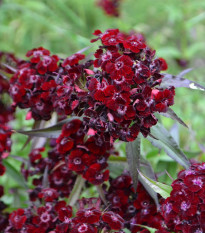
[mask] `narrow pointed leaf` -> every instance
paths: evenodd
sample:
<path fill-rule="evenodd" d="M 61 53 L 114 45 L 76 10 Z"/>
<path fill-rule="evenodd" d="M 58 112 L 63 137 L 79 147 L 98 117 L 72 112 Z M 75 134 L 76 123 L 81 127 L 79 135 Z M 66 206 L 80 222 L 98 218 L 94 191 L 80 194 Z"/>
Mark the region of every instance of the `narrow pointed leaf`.
<path fill-rule="evenodd" d="M 137 169 L 139 169 L 140 163 L 140 146 L 141 140 L 139 136 L 138 137 L 135 141 L 129 142 L 126 143 L 126 152 L 127 160 L 129 168 L 129 171 L 132 178 L 134 190 L 136 191 L 138 182 L 138 174 Z"/>
<path fill-rule="evenodd" d="M 169 132 L 159 123 L 158 124 L 152 127 L 151 132 L 158 140 L 154 140 L 156 139 L 152 138 L 149 136 L 147 138 L 153 145 L 154 146 L 160 149 L 163 149 L 167 154 L 169 156 L 174 160 L 180 164 L 187 169 L 190 165 L 190 163 L 186 156 L 180 148 L 176 141 L 175 140 Z"/>
<path fill-rule="evenodd" d="M 27 145 L 28 145 L 30 141 L 32 141 L 31 150 L 35 149 L 35 145 L 34 147 L 35 141 L 36 143 L 39 139 L 39 137 L 36 138 L 36 141 L 34 138 L 33 141 L 31 136 L 29 136 L 21 149 L 22 150 L 24 150 Z M 46 121 L 41 120 L 39 121 L 34 121 L 34 123 L 32 129 L 32 130 L 39 129 L 45 126 Z M 40 147 L 42 146 L 37 146 Z"/>
<path fill-rule="evenodd" d="M 185 127 L 187 127 L 188 129 L 188 127 L 181 118 L 179 118 L 175 112 L 170 108 L 168 108 L 166 113 L 161 113 L 163 112 L 159 113 L 159 114 L 168 118 L 170 118 L 178 122 Z"/>
<path fill-rule="evenodd" d="M 101 185 L 97 185 L 96 187 L 100 197 L 104 203 L 106 206 L 107 204 L 107 203 L 103 189 Z"/>
<path fill-rule="evenodd" d="M 140 167 L 140 171 L 148 177 L 153 180 L 156 181 L 156 177 L 152 167 L 150 163 L 146 160 L 143 158 L 141 158 Z M 155 191 L 145 182 L 144 181 L 140 176 L 139 179 L 139 180 L 149 194 L 153 199 L 154 200 L 157 207 L 159 210 L 159 204 L 158 197 Z"/>
<path fill-rule="evenodd" d="M 71 193 L 70 193 L 68 201 L 68 205 L 74 206 L 77 200 L 78 200 L 81 193 L 81 191 L 84 185 L 85 181 L 82 177 L 81 175 L 78 175 L 75 182 L 74 186 Z"/>
<path fill-rule="evenodd" d="M 170 86 L 173 86 L 177 88 L 180 87 L 184 87 L 192 89 L 196 89 L 198 90 L 205 91 L 205 87 L 200 84 L 199 84 L 196 82 L 192 81 L 188 79 L 182 77 L 193 69 L 188 69 L 184 71 L 180 73 L 181 74 L 175 76 L 170 74 L 164 74 L 164 76 L 160 85 L 160 87 L 166 88 Z"/>
<path fill-rule="evenodd" d="M 9 158 L 12 158 L 25 164 L 28 166 L 29 162 L 28 159 L 24 158 L 20 156 L 13 155 L 9 155 Z"/>
<path fill-rule="evenodd" d="M 48 167 L 47 165 L 44 171 L 42 183 L 42 187 L 45 188 L 49 187 L 48 174 Z"/>
<path fill-rule="evenodd" d="M 75 53 L 79 54 L 83 53 L 87 50 L 93 47 L 94 46 L 88 46 L 82 49 Z"/>
<path fill-rule="evenodd" d="M 24 179 L 24 178 L 21 173 L 16 170 L 17 169 L 13 167 L 8 161 L 4 160 L 3 159 L 3 164 L 6 168 L 6 171 L 9 176 L 14 180 L 22 187 L 26 188 L 27 190 L 27 185 Z"/>
<path fill-rule="evenodd" d="M 151 188 L 157 193 L 161 195 L 165 199 L 169 197 L 172 190 L 172 187 L 159 182 L 153 180 L 149 178 L 139 171 L 138 171 L 141 178 L 142 179 L 147 183 L 150 187 Z"/>
<path fill-rule="evenodd" d="M 36 136 L 37 137 L 55 138 L 58 138 L 61 133 L 62 126 L 66 123 L 67 123 L 75 119 L 83 119 L 80 117 L 72 117 L 67 119 L 66 119 L 52 126 L 40 129 L 36 129 L 28 131 L 18 130 L 16 132 L 26 135 L 34 137 Z"/>
<path fill-rule="evenodd" d="M 170 133 L 177 143 L 179 145 L 180 144 L 179 131 L 179 127 L 177 123 L 175 123 L 170 130 Z"/>

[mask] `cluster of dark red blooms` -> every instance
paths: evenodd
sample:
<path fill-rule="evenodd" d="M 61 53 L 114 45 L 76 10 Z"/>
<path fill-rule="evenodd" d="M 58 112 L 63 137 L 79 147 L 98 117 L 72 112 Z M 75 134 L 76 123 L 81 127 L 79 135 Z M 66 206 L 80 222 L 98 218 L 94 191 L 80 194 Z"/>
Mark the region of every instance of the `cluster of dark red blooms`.
<path fill-rule="evenodd" d="M 201 233 L 205 232 L 205 226 L 204 222 L 205 216 L 205 163 L 198 164 L 196 163 L 191 166 L 188 170 L 184 170 L 178 173 L 178 179 L 171 184 L 173 189 L 169 198 L 164 201 L 161 208 L 164 219 L 167 226 L 170 230 L 175 232 L 192 233 Z"/>
<path fill-rule="evenodd" d="M 58 200 L 58 195 L 55 189 L 48 188 L 43 190 L 39 195 L 39 199 L 43 200 L 45 204 L 41 206 L 37 207 L 34 205 L 27 209 L 19 209 L 11 213 L 9 219 L 9 223 L 7 227 L 4 232 L 9 233 L 17 232 L 34 233 L 38 232 L 41 233 L 51 232 L 60 233 L 96 233 L 103 229 L 105 231 L 116 230 L 120 231 L 124 226 L 124 221 L 121 216 L 111 211 L 101 211 L 100 206 L 101 201 L 94 198 L 86 199 L 79 200 L 79 207 L 76 213 L 76 217 L 72 217 L 72 207 L 66 204 L 65 200 Z"/>
<path fill-rule="evenodd" d="M 129 229 L 134 233 L 139 231 L 146 232 L 138 224 L 154 227 L 160 232 L 167 232 L 163 225 L 163 218 L 157 211 L 156 205 L 141 185 L 138 186 L 137 194 L 134 193 L 129 175 L 125 174 L 111 181 L 109 189 L 105 187 L 105 197 L 110 204 L 108 207 L 98 201 L 82 199 L 76 217 L 72 217 L 72 208 L 63 200 L 58 198 L 68 198 L 73 188 L 77 174 L 82 175 L 88 187 L 92 184 L 99 185 L 110 179 L 107 161 L 110 155 L 117 155 L 113 146 L 115 141 L 119 139 L 126 142 L 135 140 L 140 132 L 146 137 L 150 134 L 150 128 L 157 123 L 156 112 L 166 112 L 169 106 L 174 104 L 174 88 L 161 89 L 160 84 L 163 76 L 160 72 L 167 69 L 167 64 L 163 58 L 154 58 L 155 52 L 147 46 L 143 35 L 134 33 L 125 34 L 116 29 L 110 29 L 103 33 L 97 29 L 94 34 L 97 38 L 90 42 L 101 40 L 101 44 L 94 54 L 94 60 L 85 60 L 85 55 L 77 53 L 64 59 L 54 55 L 42 47 L 28 51 L 26 55 L 30 61 L 17 60 L 12 54 L 1 56 L 12 62 L 5 61 L 10 66 L 0 66 L 0 70 L 12 76 L 9 82 L 0 74 L 0 95 L 8 92 L 13 100 L 11 107 L 0 100 L 0 122 L 1 126 L 0 133 L 0 175 L 4 175 L 5 169 L 1 162 L 2 158 L 7 157 L 11 146 L 11 132 L 7 124 L 12 119 L 16 107 L 23 109 L 29 109 L 26 119 L 32 118 L 36 121 L 43 120 L 47 121 L 51 119 L 53 113 L 57 113 L 58 120 L 65 119 L 67 123 L 63 125 L 61 133 L 57 139 L 50 141 L 51 150 L 43 157 L 44 149 L 35 147 L 29 155 L 28 162 L 21 165 L 21 171 L 26 181 L 32 178 L 32 183 L 35 187 L 29 191 L 29 198 L 32 204 L 28 209 L 19 209 L 11 213 L 8 225 L 8 214 L 0 218 L 0 225 L 5 232 L 20 232 L 31 233 L 35 232 L 78 233 L 97 233 L 99 229 L 108 232 L 115 230 L 122 233 L 125 227 Z M 0 212 L 4 209 L 4 205 L 0 203 Z M 0 185 L 0 196 L 3 195 L 3 189 Z M 68 117 L 76 117 L 69 121 Z"/>
<path fill-rule="evenodd" d="M 120 4 L 122 0 L 97 0 L 97 5 L 102 8 L 105 13 L 110 16 L 117 17 L 120 15 L 119 9 L 120 5 Z"/>
<path fill-rule="evenodd" d="M 141 232 L 148 233 L 149 231 L 139 226 L 140 225 L 151 227 L 157 229 L 156 233 L 167 233 L 162 215 L 158 212 L 156 204 L 144 188 L 139 182 L 136 193 L 134 191 L 132 184 L 131 178 L 126 172 L 120 176 L 114 179 L 110 182 L 110 186 L 106 193 L 106 197 L 110 204 L 110 209 L 114 212 L 119 214 L 125 221 L 125 227 L 129 229 L 133 233 Z"/>
<path fill-rule="evenodd" d="M 105 197 L 109 204 L 107 207 L 98 199 L 92 198 L 79 200 L 78 211 L 77 209 L 76 217 L 73 217 L 71 206 L 67 205 L 65 201 L 59 200 L 60 194 L 62 198 L 63 196 L 61 191 L 56 188 L 44 188 L 39 191 L 35 199 L 30 196 L 30 200 L 34 203 L 29 208 L 25 209 L 19 209 L 11 213 L 9 219 L 9 223 L 4 232 L 20 232 L 23 228 L 23 232 L 30 233 L 38 232 L 43 233 L 52 231 L 58 233 L 96 233 L 103 229 L 106 232 L 110 232 L 110 230 L 115 230 L 118 232 L 123 233 L 123 228 L 128 228 L 133 233 L 141 232 L 148 233 L 149 231 L 139 226 L 142 225 L 153 227 L 157 229 L 157 233 L 167 233 L 162 216 L 157 210 L 155 203 L 139 182 L 136 194 L 134 191 L 132 185 L 131 178 L 128 174 L 124 174 L 110 181 L 109 188 L 108 190 L 106 186 L 104 186 Z M 37 200 L 42 204 L 36 206 Z M 103 212 L 102 209 L 106 209 Z"/>
<path fill-rule="evenodd" d="M 126 141 L 131 141 L 135 139 L 140 131 L 146 137 L 150 132 L 150 128 L 158 122 L 154 114 L 156 112 L 166 112 L 168 107 L 174 104 L 174 88 L 164 89 L 160 89 L 159 86 L 163 76 L 159 71 L 167 69 L 167 65 L 164 59 L 160 58 L 154 59 L 155 51 L 151 50 L 145 43 L 143 36 L 139 34 L 134 34 L 126 35 L 122 33 L 117 29 L 110 29 L 103 33 L 98 30 L 93 34 L 98 37 L 91 42 L 101 39 L 102 44 L 94 54 L 96 59 L 79 64 L 79 61 L 86 57 L 80 54 L 75 54 L 63 60 L 55 55 L 51 56 L 48 50 L 41 48 L 31 50 L 26 54 L 30 58 L 30 62 L 24 62 L 20 65 L 18 70 L 11 79 L 10 93 L 16 105 L 22 108 L 30 108 L 32 116 L 35 120 L 49 120 L 53 111 L 55 111 L 63 117 L 70 115 L 85 115 L 84 120 L 89 128 L 95 133 L 99 135 L 109 134 L 110 142 L 119 139 Z M 94 69 L 90 70 L 93 64 Z"/>

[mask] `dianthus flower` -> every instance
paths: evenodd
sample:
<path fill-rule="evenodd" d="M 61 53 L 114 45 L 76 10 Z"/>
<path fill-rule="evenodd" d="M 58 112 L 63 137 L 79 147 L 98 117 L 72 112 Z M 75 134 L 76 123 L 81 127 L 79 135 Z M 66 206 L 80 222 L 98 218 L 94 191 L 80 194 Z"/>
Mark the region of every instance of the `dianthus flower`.
<path fill-rule="evenodd" d="M 122 0 L 98 0 L 97 2 L 98 6 L 102 8 L 107 15 L 117 17 L 119 16 L 119 9 L 120 1 Z"/>
<path fill-rule="evenodd" d="M 50 55 L 50 51 L 43 48 L 44 47 L 38 47 L 40 48 L 33 49 L 27 52 L 26 56 L 30 58 L 30 61 L 24 61 L 19 65 L 17 70 L 10 80 L 10 94 L 15 104 L 21 108 L 29 108 L 32 114 L 32 117 L 36 120 L 49 120 L 53 111 L 56 111 L 60 115 L 66 116 L 72 113 L 78 105 L 78 97 L 76 93 L 79 89 L 77 84 L 74 84 L 83 73 L 84 65 L 80 65 L 77 63 L 85 57 L 81 54 L 75 54 L 65 59 L 66 60 L 61 59 L 56 55 Z"/>
<path fill-rule="evenodd" d="M 170 230 L 175 232 L 192 233 L 201 233 L 205 231 L 204 223 L 205 211 L 204 203 L 205 201 L 205 163 L 196 163 L 191 165 L 191 167 L 187 170 L 180 171 L 178 174 L 178 178 L 171 184 L 173 189 L 170 195 L 162 204 L 161 210 L 167 226 Z"/>
<path fill-rule="evenodd" d="M 43 198 L 46 201 L 59 196 L 62 197 L 68 197 L 73 187 L 75 180 L 76 176 L 67 166 L 65 161 L 65 157 L 60 154 L 54 144 L 54 148 L 48 152 L 48 157 L 44 158 L 42 157 L 42 153 L 44 150 L 44 148 L 39 148 L 32 150 L 29 156 L 29 162 L 30 166 L 28 168 L 24 163 L 21 167 L 21 171 L 26 180 L 30 177 L 37 176 L 39 178 L 33 178 L 32 184 L 37 187 L 33 188 L 35 189 L 29 191 L 29 196 L 31 201 L 39 200 Z M 47 180 L 50 188 L 46 191 L 43 187 L 43 178 L 45 169 L 48 169 Z M 51 194 L 49 195 L 46 194 Z"/>
<path fill-rule="evenodd" d="M 112 144 L 107 140 L 106 135 L 102 135 L 94 134 L 89 135 L 89 131 L 83 121 L 79 120 L 80 119 L 75 119 L 68 123 L 63 126 L 61 135 L 57 138 L 57 146 L 59 153 L 63 154 L 68 160 L 68 169 L 77 172 L 78 174 L 82 174 L 83 177 L 91 183 L 96 185 L 100 184 L 105 181 L 109 179 L 109 171 L 104 169 L 108 166 L 107 161 L 112 149 Z M 84 139 L 88 136 L 87 140 Z"/>
<path fill-rule="evenodd" d="M 166 230 L 163 226 L 163 218 L 157 209 L 155 202 L 140 183 L 138 185 L 136 195 L 133 188 L 131 177 L 126 172 L 120 176 L 114 179 L 110 182 L 110 186 L 106 194 L 106 198 L 110 204 L 110 210 L 120 215 L 122 219 L 126 220 L 126 225 L 129 230 L 133 233 L 139 232 L 144 229 L 138 225 L 144 225 L 155 228 L 159 231 L 156 232 L 166 232 Z M 145 230 L 141 232 L 146 232 Z"/>
<path fill-rule="evenodd" d="M 61 201 L 57 200 L 48 202 L 44 205 L 38 206 L 38 207 L 30 207 L 26 209 L 18 209 L 10 214 L 9 219 L 9 223 L 6 228 L 4 232 L 7 233 L 13 233 L 20 232 L 21 229 L 28 233 L 33 233 L 37 232 L 44 233 L 48 232 L 65 233 L 96 233 L 100 230 L 104 229 L 108 230 L 105 232 L 113 232 L 113 230 L 122 230 L 124 221 L 119 215 L 111 211 L 106 212 L 102 213 L 101 209 L 101 203 L 100 199 L 93 200 L 97 198 L 92 198 L 88 199 L 82 198 L 84 199 L 79 200 L 79 208 L 78 206 L 76 217 L 72 217 L 72 207 L 66 204 L 66 202 L 62 200 Z M 32 212 L 33 208 L 36 210 Z"/>
<path fill-rule="evenodd" d="M 157 119 L 154 114 L 156 112 L 166 112 L 169 106 L 174 105 L 174 87 L 170 87 L 166 89 L 159 88 L 163 77 L 160 71 L 167 69 L 166 61 L 162 58 L 154 58 L 155 52 L 148 47 L 143 36 L 139 34 L 130 33 L 130 35 L 124 34 L 117 29 L 109 29 L 103 33 L 99 29 L 93 33 L 98 37 L 90 42 L 101 40 L 102 45 L 95 53 L 95 59 L 93 63 L 96 68 L 95 73 L 87 77 L 88 99 L 89 108 L 84 113 L 87 117 L 87 124 L 94 130 L 99 131 L 98 125 L 101 125 L 101 132 L 108 132 L 114 140 L 119 139 L 126 141 L 131 141 L 135 139 L 140 131 L 146 137 L 150 132 L 150 128 L 157 123 Z"/>

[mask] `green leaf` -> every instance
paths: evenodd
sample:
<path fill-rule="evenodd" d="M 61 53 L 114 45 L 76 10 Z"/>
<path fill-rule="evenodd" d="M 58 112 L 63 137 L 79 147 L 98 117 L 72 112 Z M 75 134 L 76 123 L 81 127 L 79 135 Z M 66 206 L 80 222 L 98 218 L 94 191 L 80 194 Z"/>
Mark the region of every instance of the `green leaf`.
<path fill-rule="evenodd" d="M 177 143 L 179 146 L 180 141 L 179 134 L 179 127 L 176 122 L 171 128 L 170 131 L 170 133 Z"/>
<path fill-rule="evenodd" d="M 140 171 L 144 174 L 151 179 L 156 181 L 156 177 L 152 167 L 150 163 L 146 160 L 143 158 L 141 158 L 140 167 Z M 159 208 L 159 204 L 157 195 L 155 191 L 151 188 L 150 187 L 140 176 L 139 179 L 141 183 L 147 191 L 149 194 L 153 199 L 154 200 L 157 207 L 158 208 Z"/>
<path fill-rule="evenodd" d="M 35 137 L 39 137 L 54 138 L 58 138 L 61 133 L 62 126 L 67 123 L 75 119 L 79 119 L 82 120 L 82 118 L 80 117 L 71 117 L 69 118 L 64 120 L 52 126 L 45 128 L 40 129 L 36 129 L 28 131 L 17 130 L 16 132 L 29 136 Z"/>
<path fill-rule="evenodd" d="M 6 173 L 14 180 L 22 187 L 26 188 L 26 189 L 28 188 L 23 176 L 22 175 L 21 173 L 16 170 L 17 169 L 13 167 L 8 161 L 4 160 L 3 159 L 3 164 L 6 168 Z"/>
<path fill-rule="evenodd" d="M 131 142 L 127 142 L 126 145 L 126 152 L 127 160 L 129 168 L 129 171 L 132 178 L 134 190 L 136 191 L 138 182 L 138 174 L 137 170 L 139 169 L 140 163 L 140 149 L 141 139 L 139 135 L 138 137 L 135 141 Z"/>
<path fill-rule="evenodd" d="M 183 87 L 204 91 L 205 91 L 205 87 L 200 84 L 199 84 L 196 82 L 183 78 L 183 76 L 192 70 L 193 69 L 188 69 L 183 71 L 178 75 L 177 76 L 169 74 L 164 74 L 164 76 L 160 85 L 160 87 L 166 88 L 172 86 L 176 87 L 174 88 Z"/>
<path fill-rule="evenodd" d="M 159 182 L 153 180 L 149 178 L 139 171 L 138 171 L 140 176 L 147 184 L 151 188 L 157 193 L 161 195 L 165 199 L 169 197 L 172 190 L 172 187 Z"/>
<path fill-rule="evenodd" d="M 166 113 L 164 113 L 160 112 L 159 114 L 168 118 L 170 118 L 178 122 L 185 127 L 189 128 L 188 127 L 183 121 L 183 120 L 180 119 L 182 118 L 179 118 L 175 112 L 170 108 L 168 108 Z"/>
<path fill-rule="evenodd" d="M 110 156 L 108 160 L 109 169 L 110 173 L 110 175 L 112 178 L 116 178 L 116 177 L 120 176 L 125 169 L 127 170 L 128 168 L 127 160 L 126 157 L 114 156 Z"/>
<path fill-rule="evenodd" d="M 152 127 L 151 130 L 151 134 L 159 140 L 157 140 L 149 136 L 147 138 L 153 145 L 154 146 L 160 149 L 164 149 L 164 150 L 167 154 L 169 156 L 174 160 L 180 164 L 187 169 L 190 165 L 190 163 L 186 156 L 180 148 L 176 141 L 175 140 L 167 130 L 159 123 L 158 124 Z"/>
<path fill-rule="evenodd" d="M 107 203 L 104 191 L 102 187 L 102 185 L 96 185 L 96 188 L 99 194 L 100 198 L 101 198 L 105 205 L 107 205 Z"/>
<path fill-rule="evenodd" d="M 150 231 L 150 233 L 154 233 L 158 230 L 157 229 L 150 227 L 148 227 L 144 225 L 136 224 L 138 226 L 146 229 Z"/>
<path fill-rule="evenodd" d="M 81 193 L 82 187 L 84 186 L 85 180 L 86 179 L 83 179 L 81 175 L 78 175 L 75 182 L 74 186 L 71 193 L 70 193 L 68 201 L 68 205 L 74 206 L 77 200 L 78 200 Z"/>

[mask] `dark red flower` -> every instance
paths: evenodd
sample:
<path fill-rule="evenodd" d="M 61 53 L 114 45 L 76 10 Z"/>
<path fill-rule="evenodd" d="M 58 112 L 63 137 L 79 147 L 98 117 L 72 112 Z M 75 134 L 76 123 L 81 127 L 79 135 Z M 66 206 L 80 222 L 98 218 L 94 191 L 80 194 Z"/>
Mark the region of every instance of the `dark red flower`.
<path fill-rule="evenodd" d="M 81 54 L 76 53 L 78 54 L 73 54 L 73 55 L 68 57 L 63 61 L 62 66 L 63 67 L 67 68 L 67 66 L 70 70 L 71 66 L 77 65 L 75 64 L 78 64 L 79 61 L 84 59 L 85 57 L 85 55 Z"/>
<path fill-rule="evenodd" d="M 134 35 L 130 35 L 132 36 L 127 37 L 125 41 L 124 40 L 123 44 L 125 48 L 130 50 L 135 53 L 139 53 L 142 49 L 146 48 L 146 45 L 140 40 L 139 39 L 139 38 Z"/>
<path fill-rule="evenodd" d="M 17 210 L 12 212 L 9 217 L 10 224 L 14 227 L 14 229 L 18 230 L 22 229 L 23 226 L 27 219 L 26 214 L 25 216 L 25 211 L 23 209 L 19 209 Z"/>
<path fill-rule="evenodd" d="M 98 6 L 99 6 L 103 9 L 106 14 L 111 16 L 118 17 L 119 15 L 119 5 L 121 0 L 98 0 Z"/>
<path fill-rule="evenodd" d="M 67 205 L 65 201 L 59 201 L 55 206 L 55 211 L 57 212 L 59 220 L 63 222 L 65 221 L 66 223 L 67 219 L 68 219 L 72 217 L 72 207 Z"/>
<path fill-rule="evenodd" d="M 119 57 L 113 62 L 109 62 L 107 63 L 105 68 L 107 73 L 109 73 L 111 78 L 113 79 L 117 79 L 122 76 L 131 76 L 131 78 L 134 74 L 132 70 L 133 61 L 132 61 L 130 57 L 125 55 L 123 55 Z"/>
<path fill-rule="evenodd" d="M 71 229 L 70 233 L 97 233 L 97 228 L 89 224 L 84 223 L 80 223 L 76 225 Z"/>
<path fill-rule="evenodd" d="M 88 168 L 88 170 L 84 173 L 83 177 L 91 183 L 95 185 L 98 185 L 109 179 L 109 170 L 107 170 L 103 172 L 101 169 L 101 168 L 100 164 L 97 163 L 92 165 Z"/>
<path fill-rule="evenodd" d="M 45 202 L 51 202 L 56 199 L 57 199 L 59 195 L 58 196 L 58 192 L 54 189 L 50 188 L 46 188 L 42 190 L 38 195 L 39 198 L 44 199 Z"/>
<path fill-rule="evenodd" d="M 102 220 L 109 225 L 109 227 L 113 230 L 119 230 L 123 229 L 124 225 L 124 220 L 120 215 L 113 213 L 115 212 L 107 211 L 109 212 L 105 212 L 102 216 Z"/>
<path fill-rule="evenodd" d="M 93 207 L 91 208 L 90 208 L 79 210 L 78 211 L 76 214 L 78 221 L 82 223 L 86 223 L 93 224 L 99 222 L 101 215 L 101 211 L 97 210 L 97 209 Z"/>
<path fill-rule="evenodd" d="M 203 222 L 201 222 L 200 216 L 204 215 L 205 208 L 204 204 L 205 200 L 204 189 L 205 191 L 205 177 L 204 179 L 205 172 L 204 167 L 204 163 L 200 164 L 192 164 L 190 168 L 186 170 L 181 171 L 178 175 L 178 179 L 173 182 L 172 185 L 173 190 L 172 191 L 169 198 L 166 199 L 162 204 L 162 214 L 165 220 L 166 224 L 170 231 L 195 232 L 203 232 L 205 229 Z M 199 230 L 203 228 L 203 231 Z"/>
<path fill-rule="evenodd" d="M 86 159 L 87 155 L 89 158 L 89 155 L 84 153 L 82 150 L 78 149 L 77 149 L 75 150 L 74 150 L 70 153 L 68 163 L 68 168 L 71 170 L 78 172 L 83 172 L 85 169 L 86 163 Z"/>

